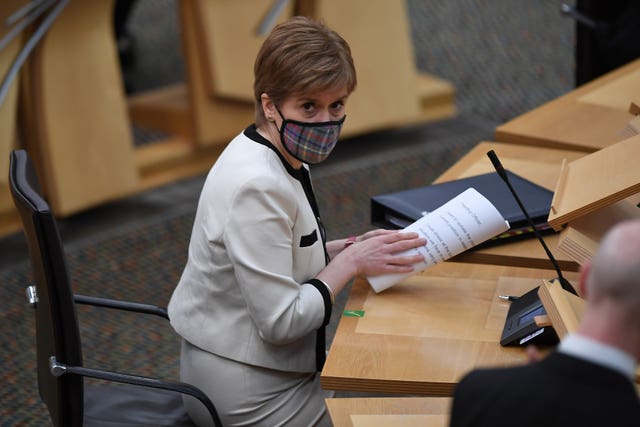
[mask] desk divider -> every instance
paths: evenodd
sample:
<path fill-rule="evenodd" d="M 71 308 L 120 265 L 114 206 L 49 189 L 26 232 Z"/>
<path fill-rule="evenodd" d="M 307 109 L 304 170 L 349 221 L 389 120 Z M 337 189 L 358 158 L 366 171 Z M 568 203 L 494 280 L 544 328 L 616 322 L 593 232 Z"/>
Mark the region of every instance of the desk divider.
<path fill-rule="evenodd" d="M 548 222 L 555 230 L 561 230 L 564 225 L 587 214 L 615 203 L 640 192 L 640 168 L 636 165 L 640 155 L 640 134 L 612 145 L 586 156 L 573 161 L 564 163 L 561 172 L 552 202 Z"/>

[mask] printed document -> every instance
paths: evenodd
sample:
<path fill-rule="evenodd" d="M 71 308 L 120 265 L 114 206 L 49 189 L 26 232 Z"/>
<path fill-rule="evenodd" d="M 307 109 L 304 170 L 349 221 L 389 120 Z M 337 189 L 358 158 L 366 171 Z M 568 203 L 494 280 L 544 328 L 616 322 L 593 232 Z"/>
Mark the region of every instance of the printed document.
<path fill-rule="evenodd" d="M 469 188 L 437 209 L 427 214 L 402 230 L 410 232 L 416 232 L 428 241 L 425 246 L 409 250 L 403 253 L 409 255 L 420 253 L 425 260 L 414 265 L 414 271 L 408 273 L 373 276 L 367 278 L 375 292 L 380 292 L 396 284 L 405 278 L 418 273 L 433 265 L 437 264 L 463 252 L 509 229 L 510 225 L 491 202 L 473 188 Z"/>

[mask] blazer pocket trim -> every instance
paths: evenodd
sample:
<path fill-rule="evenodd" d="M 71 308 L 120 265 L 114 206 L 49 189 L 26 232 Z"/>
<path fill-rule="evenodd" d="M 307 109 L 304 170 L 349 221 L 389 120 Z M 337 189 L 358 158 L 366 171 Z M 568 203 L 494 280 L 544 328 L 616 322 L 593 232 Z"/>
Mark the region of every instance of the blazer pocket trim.
<path fill-rule="evenodd" d="M 301 236 L 300 241 L 300 247 L 305 247 L 312 246 L 318 239 L 317 231 L 315 229 L 313 232 L 307 235 L 305 235 Z"/>

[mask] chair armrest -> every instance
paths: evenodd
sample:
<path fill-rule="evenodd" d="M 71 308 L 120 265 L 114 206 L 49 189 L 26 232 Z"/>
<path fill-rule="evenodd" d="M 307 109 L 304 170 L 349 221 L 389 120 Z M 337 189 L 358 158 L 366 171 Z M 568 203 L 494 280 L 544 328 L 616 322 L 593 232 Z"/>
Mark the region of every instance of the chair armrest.
<path fill-rule="evenodd" d="M 169 320 L 168 314 L 165 308 L 153 305 L 131 302 L 130 301 L 118 300 L 74 294 L 74 300 L 77 304 L 82 304 L 117 309 L 122 310 L 150 314 L 162 317 Z"/>
<path fill-rule="evenodd" d="M 71 374 L 103 380 L 136 385 L 167 390 L 192 396 L 200 401 L 208 410 L 216 427 L 223 427 L 214 405 L 208 397 L 198 388 L 186 383 L 165 381 L 153 378 L 120 373 L 78 366 L 71 366 L 62 364 L 56 360 L 55 355 L 49 358 L 50 371 L 56 377 L 66 374 Z"/>

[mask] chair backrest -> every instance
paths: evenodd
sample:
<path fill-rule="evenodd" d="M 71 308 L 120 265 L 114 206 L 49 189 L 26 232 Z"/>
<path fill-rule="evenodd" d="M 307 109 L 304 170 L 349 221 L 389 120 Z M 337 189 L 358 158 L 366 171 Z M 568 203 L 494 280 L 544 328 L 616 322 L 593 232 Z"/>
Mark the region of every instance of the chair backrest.
<path fill-rule="evenodd" d="M 69 280 L 65 256 L 55 217 L 48 204 L 42 196 L 41 187 L 32 164 L 26 151 L 16 150 L 10 154 L 9 182 L 13 200 L 20 216 L 27 241 L 32 268 L 37 301 L 34 305 L 36 317 L 36 340 L 38 385 L 40 396 L 47 406 L 54 426 L 81 426 L 83 417 L 83 379 L 76 375 L 64 375 L 55 378 L 50 371 L 49 358 L 54 355 L 61 363 L 79 366 L 83 365 L 79 330 L 71 286 Z"/>

